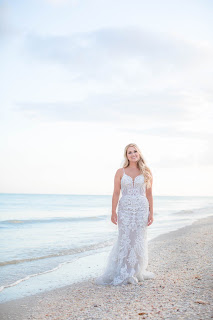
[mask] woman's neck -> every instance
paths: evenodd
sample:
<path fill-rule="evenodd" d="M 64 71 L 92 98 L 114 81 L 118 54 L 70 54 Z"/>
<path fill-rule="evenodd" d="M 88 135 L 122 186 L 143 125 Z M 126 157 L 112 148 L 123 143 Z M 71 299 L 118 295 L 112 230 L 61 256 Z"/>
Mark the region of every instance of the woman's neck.
<path fill-rule="evenodd" d="M 133 169 L 134 167 L 134 169 L 138 168 L 137 165 L 133 164 L 132 166 L 131 163 L 128 167 Z"/>

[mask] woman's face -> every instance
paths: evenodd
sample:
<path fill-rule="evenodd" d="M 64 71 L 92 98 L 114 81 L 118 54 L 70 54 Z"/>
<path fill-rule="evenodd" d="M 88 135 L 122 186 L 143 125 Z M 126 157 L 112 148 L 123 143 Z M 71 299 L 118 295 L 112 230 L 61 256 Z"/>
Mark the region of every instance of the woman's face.
<path fill-rule="evenodd" d="M 139 159 L 140 158 L 139 155 L 138 150 L 137 152 L 136 148 L 132 147 L 129 147 L 127 150 L 127 157 L 129 161 L 133 162 L 137 162 Z"/>

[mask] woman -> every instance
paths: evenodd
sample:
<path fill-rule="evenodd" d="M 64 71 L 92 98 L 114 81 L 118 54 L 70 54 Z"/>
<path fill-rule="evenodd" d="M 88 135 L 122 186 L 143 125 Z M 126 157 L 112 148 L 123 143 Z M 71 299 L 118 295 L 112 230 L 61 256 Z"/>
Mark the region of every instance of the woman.
<path fill-rule="evenodd" d="M 114 182 L 114 190 L 112 200 L 112 211 L 111 220 L 114 224 L 118 224 L 118 237 L 111 250 L 105 270 L 103 274 L 95 280 L 96 284 L 107 285 L 118 285 L 130 283 L 136 284 L 140 281 L 155 277 L 154 273 L 147 271 L 148 259 L 147 229 L 153 222 L 153 208 L 152 185 L 153 179 L 152 174 L 145 161 L 139 149 L 136 144 L 131 143 L 126 146 L 124 152 L 124 163 L 123 168 L 118 169 L 115 175 Z M 119 199 L 118 214 L 116 214 L 116 209 Z M 119 201 L 120 189 L 122 192 L 122 196 Z"/>

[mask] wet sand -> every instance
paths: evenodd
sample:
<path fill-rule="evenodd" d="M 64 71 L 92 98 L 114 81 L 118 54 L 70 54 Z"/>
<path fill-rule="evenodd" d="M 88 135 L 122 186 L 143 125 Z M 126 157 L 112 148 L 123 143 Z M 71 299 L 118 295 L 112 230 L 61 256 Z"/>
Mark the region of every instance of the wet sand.
<path fill-rule="evenodd" d="M 213 216 L 197 220 L 191 225 L 155 238 L 149 242 L 149 265 L 148 270 L 156 273 L 156 278 L 143 281 L 136 285 L 130 284 L 119 286 L 99 286 L 94 283 L 94 278 L 78 283 L 50 291 L 0 304 L 0 319 L 3 320 L 9 319 L 14 320 L 37 319 L 42 320 L 46 319 L 57 320 L 79 319 L 90 320 L 97 319 L 101 320 L 118 319 L 122 320 L 127 319 L 172 319 L 209 319 L 213 318 L 213 284 L 212 280 L 213 270 L 213 252 L 212 248 L 213 240 Z"/>

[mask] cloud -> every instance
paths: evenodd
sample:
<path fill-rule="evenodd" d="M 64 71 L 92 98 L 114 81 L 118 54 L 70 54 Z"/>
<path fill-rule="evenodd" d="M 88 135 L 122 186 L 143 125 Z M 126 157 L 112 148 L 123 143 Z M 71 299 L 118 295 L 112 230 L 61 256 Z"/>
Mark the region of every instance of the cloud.
<path fill-rule="evenodd" d="M 0 29 L 1 45 L 7 45 L 10 40 L 17 37 L 22 38 L 23 36 L 23 31 L 18 28 L 20 27 L 14 27 L 12 19 L 12 11 L 7 1 L 2 1 L 2 3 L 0 3 Z"/>
<path fill-rule="evenodd" d="M 71 92 L 68 100 L 66 96 L 66 102 L 54 99 L 54 92 L 48 102 L 16 101 L 14 111 L 22 112 L 25 116 L 47 122 L 65 122 L 111 123 L 121 131 L 147 135 L 151 137 L 158 136 L 170 139 L 187 139 L 188 149 L 192 141 L 199 142 L 199 148 L 206 148 L 209 142 L 210 122 L 212 115 L 209 111 L 213 101 L 211 91 L 211 77 L 212 63 L 211 59 L 212 48 L 190 42 L 167 34 L 152 32 L 133 27 L 119 29 L 111 28 L 98 30 L 91 32 L 78 33 L 68 36 L 43 36 L 28 34 L 25 39 L 24 50 L 27 50 L 29 56 L 44 64 L 49 63 L 63 66 L 70 76 L 70 92 L 72 91 L 72 84 L 89 87 L 91 83 L 95 86 L 82 100 L 74 101 Z M 208 149 L 199 156 L 200 161 L 204 164 Z M 75 75 L 74 81 L 71 75 Z"/>
<path fill-rule="evenodd" d="M 132 119 L 136 116 L 152 123 L 160 122 L 167 127 L 168 120 L 173 126 L 181 126 L 184 120 L 187 127 L 193 116 L 193 109 L 203 107 L 205 103 L 212 105 L 211 84 L 211 73 L 213 69 L 212 54 L 212 47 L 191 42 L 176 36 L 158 32 L 153 32 L 135 27 L 127 27 L 125 28 L 104 28 L 88 32 L 80 32 L 64 36 L 42 36 L 34 34 L 26 35 L 23 48 L 25 57 L 27 51 L 30 63 L 33 59 L 42 64 L 59 65 L 66 73 L 66 80 L 70 88 L 70 99 L 66 97 L 67 103 L 63 101 L 54 101 L 54 94 L 48 99 L 48 103 L 41 102 L 17 101 L 17 108 L 29 116 L 50 121 L 93 121 L 112 122 L 121 121 L 128 124 L 128 116 Z M 81 101 L 73 101 L 72 92 L 77 86 L 84 96 Z"/>
<path fill-rule="evenodd" d="M 81 32 L 65 36 L 42 36 L 34 34 L 28 34 L 25 39 L 25 48 L 30 56 L 45 62 L 59 63 L 66 68 L 69 68 L 70 72 L 79 72 L 79 79 L 87 79 L 92 77 L 109 78 L 114 74 L 120 74 L 131 75 L 131 69 L 133 69 L 134 74 L 141 76 L 156 76 L 168 74 L 173 71 L 177 72 L 188 69 L 197 63 L 202 64 L 203 58 L 211 60 L 212 51 L 202 46 L 168 34 L 153 32 L 134 27 L 126 28 L 104 28 L 90 32 Z"/>
<path fill-rule="evenodd" d="M 11 34 L 11 28 L 9 24 L 8 17 L 9 19 L 9 14 L 10 12 L 8 4 L 7 5 L 6 1 L 3 1 L 0 5 L 0 36 L 7 36 Z"/>
<path fill-rule="evenodd" d="M 50 58 L 62 63 L 73 62 L 73 58 L 78 58 L 78 54 L 81 53 L 81 58 L 99 57 L 101 59 L 117 58 L 119 59 L 132 57 L 136 57 L 140 58 L 145 57 L 152 60 L 154 58 L 161 61 L 177 62 L 177 60 L 183 63 L 190 62 L 193 57 L 196 58 L 199 54 L 199 47 L 192 43 L 183 39 L 163 33 L 152 32 L 134 27 L 122 28 L 104 28 L 89 32 L 79 32 L 72 35 L 62 36 L 42 36 L 34 34 L 29 34 L 26 37 L 26 45 L 31 53 L 36 55 L 42 59 Z"/>
<path fill-rule="evenodd" d="M 163 123 L 170 121 L 180 121 L 187 112 L 187 109 L 181 105 L 182 99 L 178 93 L 173 92 L 166 92 L 162 93 L 142 94 L 129 95 L 128 93 L 123 95 L 117 94 L 100 94 L 92 95 L 82 101 L 58 102 L 41 103 L 21 102 L 16 103 L 14 110 L 24 112 L 27 116 L 53 121 L 83 121 L 92 122 L 96 121 L 109 122 L 116 122 L 123 119 L 128 116 L 149 119 L 152 121 L 160 121 Z"/>

